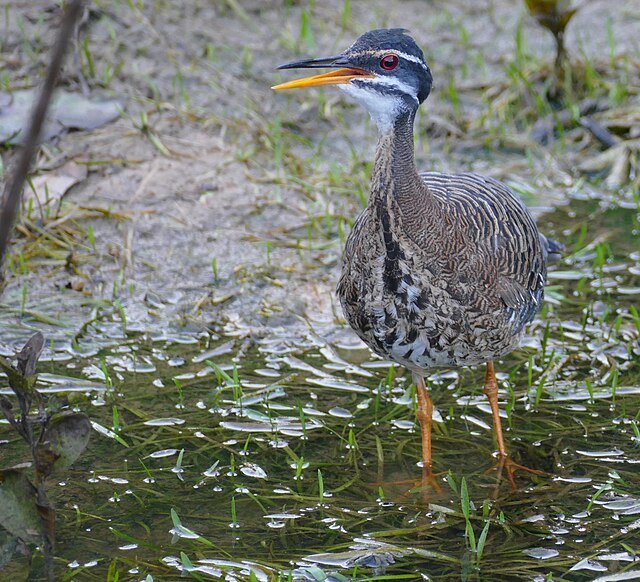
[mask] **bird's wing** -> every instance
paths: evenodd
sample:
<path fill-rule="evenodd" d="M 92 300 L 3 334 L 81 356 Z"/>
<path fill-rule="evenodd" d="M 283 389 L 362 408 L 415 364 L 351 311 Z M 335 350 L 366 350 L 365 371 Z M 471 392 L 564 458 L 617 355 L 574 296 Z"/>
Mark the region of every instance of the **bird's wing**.
<path fill-rule="evenodd" d="M 445 242 L 453 251 L 450 255 L 452 261 L 467 265 L 468 275 L 477 277 L 482 288 L 492 291 L 499 296 L 511 315 L 518 321 L 517 331 L 532 320 L 541 305 L 546 274 L 546 258 L 551 249 L 546 239 L 542 240 L 534 220 L 518 196 L 506 185 L 494 179 L 474 174 L 446 174 L 431 172 L 420 175 L 436 199 L 440 201 L 443 209 L 442 216 L 445 223 L 441 236 L 454 240 Z M 452 271 L 459 267 L 453 264 Z"/>

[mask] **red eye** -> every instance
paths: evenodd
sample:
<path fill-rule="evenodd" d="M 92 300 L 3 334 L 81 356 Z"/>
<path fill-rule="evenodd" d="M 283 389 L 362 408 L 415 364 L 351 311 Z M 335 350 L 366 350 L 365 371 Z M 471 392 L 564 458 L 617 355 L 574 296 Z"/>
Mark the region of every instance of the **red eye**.
<path fill-rule="evenodd" d="M 394 54 L 390 54 L 385 56 L 381 59 L 380 64 L 381 68 L 385 70 L 394 70 L 397 66 L 399 61 L 398 57 Z"/>

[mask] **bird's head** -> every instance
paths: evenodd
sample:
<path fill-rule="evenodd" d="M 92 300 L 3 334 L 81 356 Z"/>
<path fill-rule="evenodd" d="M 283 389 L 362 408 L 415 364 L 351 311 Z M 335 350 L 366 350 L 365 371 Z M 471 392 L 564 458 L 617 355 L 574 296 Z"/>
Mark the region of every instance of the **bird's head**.
<path fill-rule="evenodd" d="M 331 68 L 336 70 L 303 78 L 271 87 L 277 90 L 291 89 L 333 84 L 364 105 L 381 131 L 387 131 L 398 117 L 408 111 L 414 111 L 428 96 L 431 88 L 432 76 L 422 51 L 404 29 L 377 29 L 365 33 L 357 39 L 353 45 L 337 56 L 297 61 L 280 66 L 279 69 L 316 68 Z"/>

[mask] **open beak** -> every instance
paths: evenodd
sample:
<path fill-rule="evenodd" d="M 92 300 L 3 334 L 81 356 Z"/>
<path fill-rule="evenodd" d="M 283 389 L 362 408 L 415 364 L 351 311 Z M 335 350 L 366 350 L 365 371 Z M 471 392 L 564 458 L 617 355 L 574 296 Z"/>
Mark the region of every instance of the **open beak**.
<path fill-rule="evenodd" d="M 324 85 L 344 84 L 355 78 L 373 78 L 372 74 L 362 69 L 351 67 L 339 68 L 330 72 L 311 76 L 276 85 L 271 88 L 275 90 L 282 90 L 293 89 Z M 297 61 L 280 66 L 278 69 L 311 68 L 340 67 L 348 64 L 347 58 L 341 56 Z"/>

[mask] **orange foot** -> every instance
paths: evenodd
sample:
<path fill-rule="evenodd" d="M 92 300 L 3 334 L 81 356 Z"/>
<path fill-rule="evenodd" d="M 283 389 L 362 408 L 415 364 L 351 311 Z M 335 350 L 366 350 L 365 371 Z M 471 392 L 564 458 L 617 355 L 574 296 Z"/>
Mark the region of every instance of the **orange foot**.
<path fill-rule="evenodd" d="M 412 493 L 421 492 L 426 495 L 428 489 L 431 489 L 439 494 L 443 491 L 437 479 L 442 475 L 446 474 L 446 472 L 435 473 L 429 470 L 423 470 L 421 477 L 416 479 L 410 479 L 394 481 L 388 481 L 372 483 L 371 485 L 375 487 L 391 488 L 401 486 L 409 486 L 402 495 L 404 497 L 406 493 Z"/>
<path fill-rule="evenodd" d="M 536 475 L 545 475 L 544 471 L 529 468 L 519 464 L 512 460 L 510 457 L 501 455 L 495 465 L 490 469 L 487 472 L 497 471 L 498 477 L 498 483 L 501 481 L 503 470 L 505 470 L 513 490 L 517 489 L 514 477 L 515 471 L 521 471 Z"/>
<path fill-rule="evenodd" d="M 431 488 L 437 493 L 442 493 L 442 488 L 438 482 L 437 478 L 446 473 L 445 472 L 435 473 L 429 469 L 423 469 L 421 478 L 414 481 L 415 485 L 412 491 L 426 491 L 426 489 Z"/>

